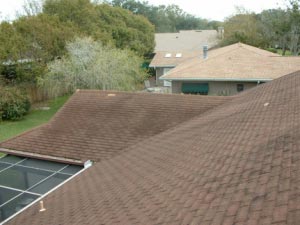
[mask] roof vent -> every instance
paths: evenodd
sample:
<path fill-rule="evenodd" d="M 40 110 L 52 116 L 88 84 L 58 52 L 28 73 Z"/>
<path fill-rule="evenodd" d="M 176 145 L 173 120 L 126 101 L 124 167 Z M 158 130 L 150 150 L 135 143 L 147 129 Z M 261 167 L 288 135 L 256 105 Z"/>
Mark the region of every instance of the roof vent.
<path fill-rule="evenodd" d="M 208 57 L 208 45 L 204 45 L 203 48 L 203 59 L 207 59 Z"/>
<path fill-rule="evenodd" d="M 267 101 L 264 105 L 265 107 L 269 105 L 269 103 Z"/>
<path fill-rule="evenodd" d="M 182 57 L 182 53 L 176 53 L 176 57 L 175 55 L 176 58 L 181 58 Z"/>
<path fill-rule="evenodd" d="M 113 97 L 117 95 L 113 93 L 112 93 L 107 94 L 108 97 Z"/>
<path fill-rule="evenodd" d="M 44 208 L 44 204 L 43 201 L 40 201 L 40 210 L 38 211 L 43 212 L 47 210 Z"/>

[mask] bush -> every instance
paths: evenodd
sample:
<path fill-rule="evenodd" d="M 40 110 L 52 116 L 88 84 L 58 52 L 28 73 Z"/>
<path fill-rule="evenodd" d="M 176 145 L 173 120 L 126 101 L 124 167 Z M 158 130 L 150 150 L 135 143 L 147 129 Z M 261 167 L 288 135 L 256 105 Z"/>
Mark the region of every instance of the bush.
<path fill-rule="evenodd" d="M 22 119 L 25 114 L 29 111 L 31 105 L 28 96 L 21 91 L 15 88 L 9 87 L 0 87 L 0 97 L 1 95 L 0 102 L 0 119 L 3 120 L 17 120 Z"/>

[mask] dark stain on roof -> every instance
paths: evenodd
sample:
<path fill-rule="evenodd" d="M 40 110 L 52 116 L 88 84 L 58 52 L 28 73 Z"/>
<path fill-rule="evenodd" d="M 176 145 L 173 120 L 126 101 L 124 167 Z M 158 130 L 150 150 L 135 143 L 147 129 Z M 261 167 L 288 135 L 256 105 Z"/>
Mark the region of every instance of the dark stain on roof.
<path fill-rule="evenodd" d="M 109 91 L 88 91 L 81 90 L 75 94 L 55 116 L 49 123 L 6 141 L 0 144 L 0 147 L 10 149 L 39 154 L 80 160 L 84 161 L 89 159 L 95 161 L 103 160 L 118 154 L 128 147 L 143 140 L 160 133 L 226 102 L 233 98 L 227 97 L 215 97 L 162 94 L 138 93 L 115 92 Z"/>
<path fill-rule="evenodd" d="M 192 118 L 175 127 L 130 146 L 126 150 L 112 158 L 99 162 L 54 192 L 44 198 L 45 212 L 39 213 L 37 204 L 30 207 L 7 224 L 118 224 L 123 225 L 130 224 L 183 224 L 198 225 L 233 224 L 238 225 L 253 224 L 258 225 L 285 224 L 294 225 L 300 222 L 300 149 L 300 73 L 298 72 L 259 86 L 243 93 L 230 101 L 208 112 Z"/>

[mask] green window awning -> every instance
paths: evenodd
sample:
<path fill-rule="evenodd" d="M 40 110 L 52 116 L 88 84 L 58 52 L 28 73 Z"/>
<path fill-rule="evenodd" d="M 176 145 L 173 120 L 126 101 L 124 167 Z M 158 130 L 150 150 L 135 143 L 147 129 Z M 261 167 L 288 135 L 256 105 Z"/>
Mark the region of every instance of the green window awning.
<path fill-rule="evenodd" d="M 208 83 L 183 83 L 182 86 L 182 92 L 188 94 L 200 94 L 207 95 L 209 90 L 209 86 Z"/>

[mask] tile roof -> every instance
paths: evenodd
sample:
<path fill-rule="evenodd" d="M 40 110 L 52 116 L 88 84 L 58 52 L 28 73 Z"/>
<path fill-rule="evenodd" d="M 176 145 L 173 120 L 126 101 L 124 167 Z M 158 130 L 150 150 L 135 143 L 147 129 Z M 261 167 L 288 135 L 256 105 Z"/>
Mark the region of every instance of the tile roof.
<path fill-rule="evenodd" d="M 86 91 L 82 90 L 74 94 L 70 99 L 49 123 L 1 143 L 0 147 L 24 152 L 28 152 L 37 154 L 83 161 L 85 161 L 89 159 L 95 161 L 103 160 L 120 153 L 125 148 L 147 138 L 160 133 L 219 105 L 231 99 L 223 97 L 186 96 L 182 95 L 139 93 L 133 93 L 106 91 Z"/>
<path fill-rule="evenodd" d="M 156 47 L 155 48 L 155 52 L 166 51 L 198 51 L 196 50 L 202 51 L 203 45 L 208 45 L 210 49 L 218 43 L 217 32 L 216 30 L 187 30 L 185 31 L 180 31 L 177 33 L 156 33 L 155 36 Z"/>
<path fill-rule="evenodd" d="M 300 69 L 300 57 L 283 57 L 273 53 L 241 43 L 237 43 L 232 45 L 217 49 L 208 52 L 208 57 L 206 60 L 195 58 L 184 62 L 162 77 L 163 79 L 172 80 L 186 80 L 190 79 L 201 80 L 219 80 L 217 79 L 238 80 L 250 79 L 257 80 L 271 80 L 279 77 L 283 75 L 297 71 Z"/>
<path fill-rule="evenodd" d="M 131 146 L 126 151 L 115 157 L 99 162 L 43 199 L 47 210 L 40 214 L 37 203 L 11 220 L 8 224 L 40 225 L 45 224 L 116 224 L 125 225 L 140 224 L 159 225 L 166 224 L 215 225 L 220 224 L 227 225 L 294 225 L 300 222 L 300 149 L 300 71 L 283 77 L 244 92 L 240 94 L 229 102 L 148 139 Z"/>

